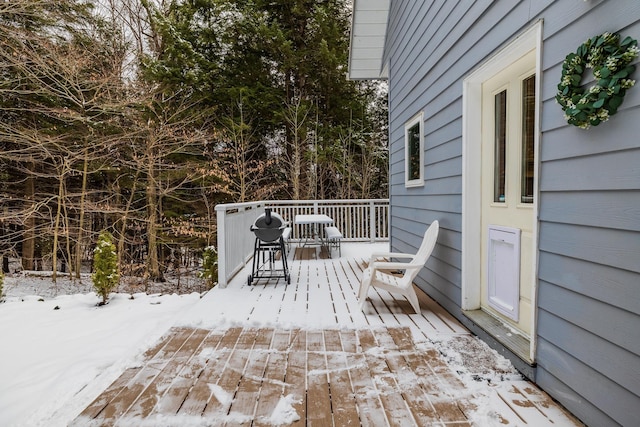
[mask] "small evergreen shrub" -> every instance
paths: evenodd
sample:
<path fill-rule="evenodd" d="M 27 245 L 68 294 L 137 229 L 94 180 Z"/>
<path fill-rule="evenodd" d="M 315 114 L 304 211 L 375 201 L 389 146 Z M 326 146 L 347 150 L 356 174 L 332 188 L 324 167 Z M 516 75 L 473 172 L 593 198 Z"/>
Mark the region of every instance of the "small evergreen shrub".
<path fill-rule="evenodd" d="M 113 241 L 112 235 L 106 231 L 102 231 L 99 236 L 97 244 L 94 250 L 93 271 L 92 278 L 94 287 L 98 295 L 102 296 L 102 302 L 98 305 L 103 305 L 107 303 L 107 299 L 111 291 L 118 285 L 119 279 L 118 271 L 116 247 Z"/>
<path fill-rule="evenodd" d="M 203 256 L 203 271 L 200 276 L 205 279 L 210 288 L 214 287 L 217 283 L 218 273 L 218 257 L 216 248 L 213 246 L 209 246 L 204 249 Z"/>

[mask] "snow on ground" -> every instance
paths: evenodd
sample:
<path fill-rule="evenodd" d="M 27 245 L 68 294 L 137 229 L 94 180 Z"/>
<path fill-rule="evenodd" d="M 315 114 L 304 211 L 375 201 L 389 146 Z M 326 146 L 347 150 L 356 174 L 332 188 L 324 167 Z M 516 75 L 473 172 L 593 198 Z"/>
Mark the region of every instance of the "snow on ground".
<path fill-rule="evenodd" d="M 8 276 L 5 281 L 4 302 L 0 304 L 0 426 L 65 426 L 127 368 L 139 363 L 145 350 L 152 346 L 173 324 L 179 316 L 200 300 L 200 293 L 181 295 L 113 294 L 108 305 L 101 307 L 95 306 L 101 299 L 86 285 L 73 285 L 66 279 L 59 279 L 55 288 L 49 278 L 22 275 Z M 66 295 L 60 293 L 74 290 L 85 292 Z"/>

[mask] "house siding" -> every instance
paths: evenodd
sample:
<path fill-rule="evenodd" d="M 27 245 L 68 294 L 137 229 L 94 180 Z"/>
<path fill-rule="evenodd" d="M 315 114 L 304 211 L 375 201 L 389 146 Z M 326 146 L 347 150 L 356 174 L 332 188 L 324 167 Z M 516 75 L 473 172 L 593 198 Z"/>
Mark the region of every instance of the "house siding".
<path fill-rule="evenodd" d="M 586 131 L 567 125 L 554 98 L 564 57 L 591 36 L 610 31 L 640 39 L 640 2 L 636 0 L 582 1 L 479 1 L 471 2 L 391 0 L 385 55 L 389 68 L 391 240 L 393 251 L 414 252 L 419 245 L 423 231 L 434 220 L 439 220 L 441 229 L 437 247 L 415 283 L 461 320 L 462 242 L 462 91 L 464 78 L 536 21 L 543 20 L 539 170 L 539 192 L 538 293 L 536 349 L 536 383 L 590 426 L 635 425 L 640 417 L 640 165 L 640 84 L 628 92 L 620 111 L 610 121 Z M 424 111 L 424 187 L 404 188 L 404 124 L 419 111 Z M 633 75 L 640 83 L 640 69 Z"/>

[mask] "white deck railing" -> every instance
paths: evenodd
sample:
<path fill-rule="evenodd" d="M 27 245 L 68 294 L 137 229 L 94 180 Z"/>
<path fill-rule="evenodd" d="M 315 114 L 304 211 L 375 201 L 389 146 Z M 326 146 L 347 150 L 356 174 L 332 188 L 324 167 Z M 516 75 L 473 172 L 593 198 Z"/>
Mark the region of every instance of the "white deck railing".
<path fill-rule="evenodd" d="M 293 227 L 292 240 L 296 241 L 298 236 L 302 236 L 302 230 L 294 224 L 295 216 L 301 214 L 326 214 L 334 220 L 334 225 L 339 228 L 343 235 L 343 241 L 387 241 L 389 237 L 389 199 L 359 199 L 357 200 L 337 200 L 265 201 L 216 205 L 217 215 L 218 271 L 218 285 L 224 287 L 231 278 L 240 271 L 251 258 L 253 254 L 255 236 L 250 230 L 250 226 L 267 207 L 282 216 Z"/>

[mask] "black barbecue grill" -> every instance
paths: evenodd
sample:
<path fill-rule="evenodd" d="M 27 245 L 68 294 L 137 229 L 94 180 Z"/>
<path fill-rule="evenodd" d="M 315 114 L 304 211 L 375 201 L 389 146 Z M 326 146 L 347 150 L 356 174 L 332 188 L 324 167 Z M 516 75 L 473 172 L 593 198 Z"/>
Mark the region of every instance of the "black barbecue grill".
<path fill-rule="evenodd" d="M 254 251 L 252 267 L 252 272 L 248 277 L 248 286 L 252 285 L 256 281 L 260 279 L 283 278 L 290 284 L 290 276 L 287 263 L 287 257 L 284 240 L 282 236 L 287 224 L 281 216 L 276 213 L 271 212 L 271 209 L 266 208 L 265 213 L 259 216 L 249 228 L 255 235 Z M 282 265 L 278 269 L 278 263 Z"/>

